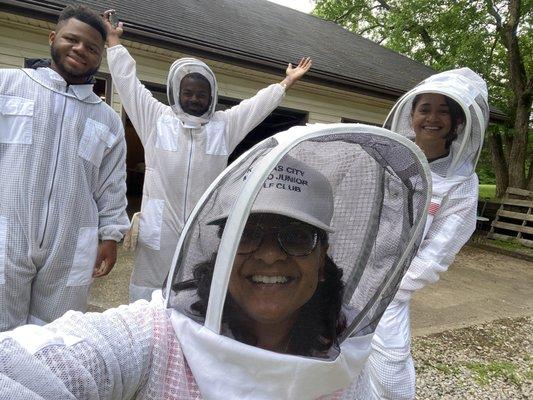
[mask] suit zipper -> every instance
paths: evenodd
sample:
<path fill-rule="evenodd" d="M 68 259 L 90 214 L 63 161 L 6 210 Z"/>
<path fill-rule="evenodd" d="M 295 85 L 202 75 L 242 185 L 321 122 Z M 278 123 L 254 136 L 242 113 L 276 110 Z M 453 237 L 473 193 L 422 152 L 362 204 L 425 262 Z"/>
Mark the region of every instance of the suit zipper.
<path fill-rule="evenodd" d="M 62 97 L 63 101 L 63 108 L 61 116 L 61 122 L 59 128 L 58 142 L 56 150 L 54 167 L 53 171 L 52 180 L 49 191 L 48 195 L 48 199 L 46 205 L 46 212 L 45 217 L 42 234 L 39 247 L 41 248 L 44 242 L 46 231 L 50 210 L 50 205 L 53 189 L 55 183 L 55 179 L 58 166 L 59 157 L 62 138 L 62 132 L 67 99 L 66 97 Z"/>
<path fill-rule="evenodd" d="M 187 174 L 185 184 L 184 202 L 183 219 L 184 224 L 188 216 L 187 213 L 187 203 L 188 191 L 191 169 L 194 143 L 193 140 L 192 128 L 188 128 L 190 137 L 189 153 L 188 162 Z"/>

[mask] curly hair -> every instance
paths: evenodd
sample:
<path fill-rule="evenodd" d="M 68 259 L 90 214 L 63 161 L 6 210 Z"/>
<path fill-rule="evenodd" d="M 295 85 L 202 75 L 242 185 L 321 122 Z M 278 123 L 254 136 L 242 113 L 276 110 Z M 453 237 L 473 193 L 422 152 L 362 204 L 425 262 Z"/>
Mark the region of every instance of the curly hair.
<path fill-rule="evenodd" d="M 99 32 L 104 42 L 107 40 L 107 33 L 102 17 L 90 8 L 84 5 L 79 5 L 75 6 L 69 5 L 63 9 L 58 18 L 57 24 L 59 25 L 63 23 L 72 18 L 76 19 L 87 24 Z"/>
<path fill-rule="evenodd" d="M 456 101 L 452 99 L 447 96 L 443 95 L 446 103 L 449 109 L 451 118 L 451 125 L 450 130 L 446 138 L 445 146 L 448 150 L 452 143 L 458 136 L 458 126 L 465 121 L 465 116 L 464 112 L 462 108 Z M 420 93 L 414 97 L 412 104 L 411 111 L 411 115 L 415 110 L 416 106 L 418 103 L 422 95 L 427 93 Z"/>
<path fill-rule="evenodd" d="M 319 282 L 316 291 L 308 302 L 300 308 L 297 318 L 291 330 L 287 353 L 295 355 L 310 356 L 318 356 L 326 352 L 333 346 L 338 344 L 337 339 L 346 327 L 346 320 L 341 311 L 344 288 L 342 280 L 342 271 L 329 256 L 326 256 L 324 271 L 324 280 Z M 199 300 L 191 305 L 192 311 L 205 318 L 216 255 L 215 253 L 210 261 L 198 265 L 194 268 L 193 275 L 197 283 L 197 293 Z M 242 328 L 243 315 L 228 292 L 224 306 L 222 321 L 227 324 L 236 340 L 252 345 L 257 341 L 255 337 Z"/>

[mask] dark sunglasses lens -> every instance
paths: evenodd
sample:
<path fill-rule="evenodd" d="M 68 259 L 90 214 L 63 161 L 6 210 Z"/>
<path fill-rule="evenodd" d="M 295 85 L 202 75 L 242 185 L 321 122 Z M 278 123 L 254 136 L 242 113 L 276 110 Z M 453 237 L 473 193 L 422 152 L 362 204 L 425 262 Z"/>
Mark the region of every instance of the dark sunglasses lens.
<path fill-rule="evenodd" d="M 317 242 L 317 233 L 315 229 L 310 226 L 295 224 L 284 227 L 280 229 L 278 238 L 279 238 L 280 243 L 287 253 L 294 256 L 301 256 L 310 254 L 316 246 Z"/>
<path fill-rule="evenodd" d="M 241 238 L 237 252 L 239 254 L 248 254 L 254 252 L 258 248 L 260 244 L 262 239 L 263 233 L 260 227 L 255 225 L 250 226 L 246 225 L 244 229 Z"/>

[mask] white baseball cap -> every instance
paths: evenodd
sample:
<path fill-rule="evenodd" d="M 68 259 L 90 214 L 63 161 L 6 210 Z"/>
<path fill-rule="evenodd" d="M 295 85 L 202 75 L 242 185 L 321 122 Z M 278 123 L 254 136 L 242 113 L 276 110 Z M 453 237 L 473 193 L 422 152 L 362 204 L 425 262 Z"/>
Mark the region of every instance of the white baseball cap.
<path fill-rule="evenodd" d="M 295 219 L 309 224 L 330 233 L 335 231 L 330 222 L 333 215 L 333 196 L 332 189 L 326 177 L 315 169 L 290 156 L 285 156 L 271 172 L 263 184 L 252 206 L 250 214 L 264 213 L 281 215 Z M 216 224 L 227 218 L 232 206 L 227 200 L 222 207 L 224 211 L 208 224 Z M 243 185 L 250 171 L 242 179 Z"/>

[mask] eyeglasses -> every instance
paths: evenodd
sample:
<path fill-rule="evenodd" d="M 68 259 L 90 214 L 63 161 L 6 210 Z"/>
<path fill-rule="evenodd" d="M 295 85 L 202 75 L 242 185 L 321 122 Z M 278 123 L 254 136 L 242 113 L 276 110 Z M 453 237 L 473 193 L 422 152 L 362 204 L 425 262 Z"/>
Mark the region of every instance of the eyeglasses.
<path fill-rule="evenodd" d="M 252 224 L 245 226 L 242 234 L 237 253 L 242 255 L 254 253 L 261 245 L 267 231 L 269 231 L 276 235 L 277 241 L 282 250 L 287 254 L 291 256 L 305 256 L 311 254 L 317 245 L 319 237 L 319 230 L 307 224 L 295 222 L 297 223 L 290 223 L 280 227 L 267 227 L 257 224 Z"/>

